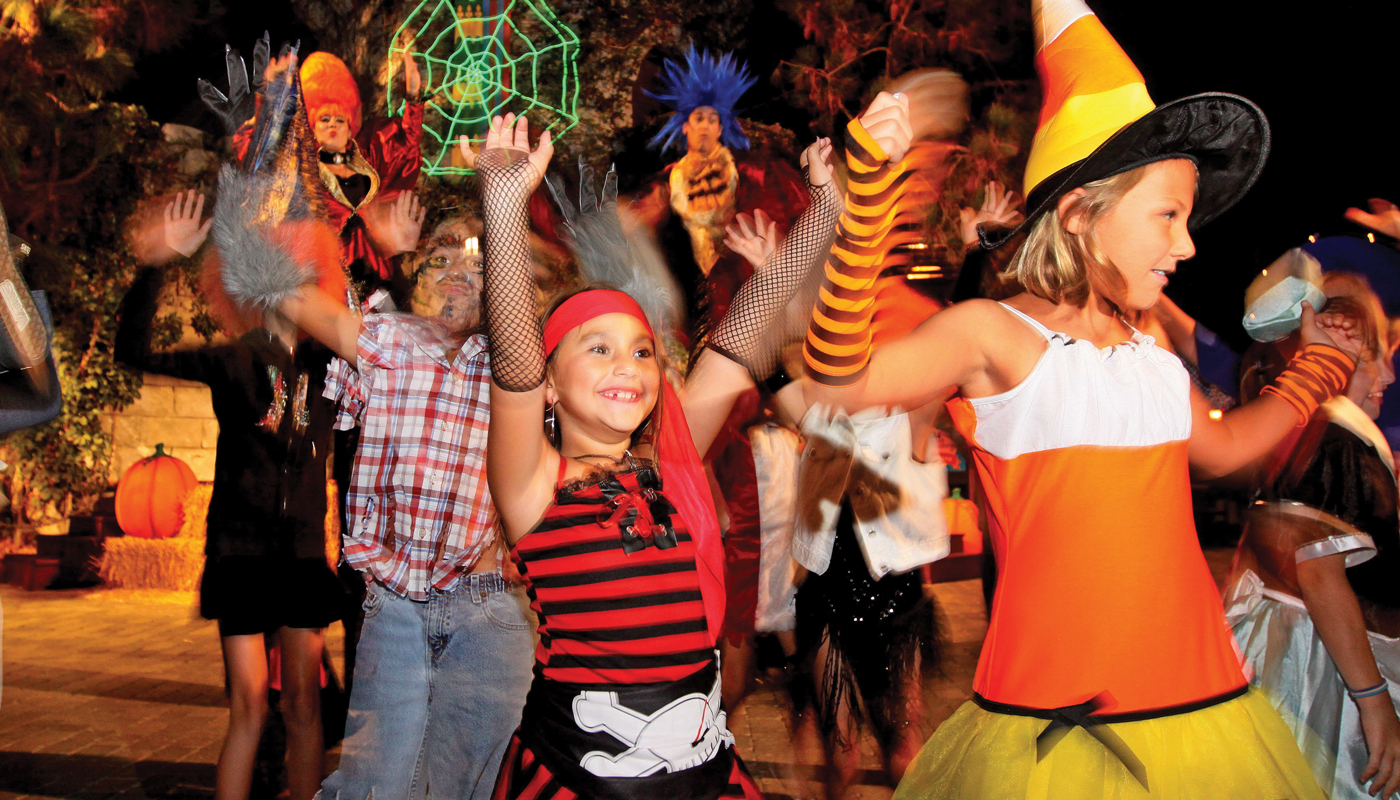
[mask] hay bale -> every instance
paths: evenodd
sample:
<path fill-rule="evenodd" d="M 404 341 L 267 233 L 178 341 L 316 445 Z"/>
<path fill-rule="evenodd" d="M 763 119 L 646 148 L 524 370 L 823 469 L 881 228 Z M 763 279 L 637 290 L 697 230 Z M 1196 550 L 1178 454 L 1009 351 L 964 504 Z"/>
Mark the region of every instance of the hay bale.
<path fill-rule="evenodd" d="M 114 537 L 105 539 L 105 552 L 101 560 L 100 577 L 108 586 L 118 588 L 161 589 L 191 591 L 197 589 L 204 564 L 204 540 L 180 536 L 164 540 L 129 537 Z"/>
<path fill-rule="evenodd" d="M 201 483 L 187 493 L 183 507 L 183 524 L 175 538 L 205 540 L 209 505 L 212 498 L 212 483 Z"/>
<path fill-rule="evenodd" d="M 116 588 L 192 591 L 197 589 L 204 564 L 204 551 L 209 504 L 212 496 L 212 485 L 200 484 L 188 493 L 184 505 L 184 522 L 176 536 L 163 540 L 122 537 L 106 538 L 105 543 L 106 550 L 100 568 L 100 577 L 110 586 Z M 328 564 L 334 569 L 340 553 L 340 529 L 337 491 L 335 481 L 328 481 L 325 538 Z"/>

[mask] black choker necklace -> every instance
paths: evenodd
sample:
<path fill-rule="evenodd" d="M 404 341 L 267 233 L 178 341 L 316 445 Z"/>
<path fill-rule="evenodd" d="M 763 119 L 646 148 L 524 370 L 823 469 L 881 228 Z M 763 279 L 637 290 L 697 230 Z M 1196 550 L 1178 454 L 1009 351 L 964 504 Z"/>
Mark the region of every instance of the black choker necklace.
<path fill-rule="evenodd" d="M 346 152 L 333 152 L 323 149 L 319 151 L 319 158 L 321 163 L 331 165 L 341 166 L 349 162 L 353 156 L 353 149 L 348 146 Z"/>

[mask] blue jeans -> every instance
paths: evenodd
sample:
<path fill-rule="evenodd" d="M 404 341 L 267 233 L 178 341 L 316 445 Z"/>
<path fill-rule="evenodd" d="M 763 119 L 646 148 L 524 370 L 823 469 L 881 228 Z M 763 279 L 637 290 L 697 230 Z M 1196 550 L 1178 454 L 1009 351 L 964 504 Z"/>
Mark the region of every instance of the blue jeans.
<path fill-rule="evenodd" d="M 518 725 L 531 678 L 534 640 L 523 590 L 505 591 L 498 572 L 465 575 L 457 589 L 449 593 L 431 591 L 428 602 L 414 602 L 372 583 L 364 601 L 365 619 L 358 650 L 346 732 L 339 769 L 322 784 L 322 800 L 421 800 L 428 797 L 446 800 L 487 800 L 510 739 Z"/>

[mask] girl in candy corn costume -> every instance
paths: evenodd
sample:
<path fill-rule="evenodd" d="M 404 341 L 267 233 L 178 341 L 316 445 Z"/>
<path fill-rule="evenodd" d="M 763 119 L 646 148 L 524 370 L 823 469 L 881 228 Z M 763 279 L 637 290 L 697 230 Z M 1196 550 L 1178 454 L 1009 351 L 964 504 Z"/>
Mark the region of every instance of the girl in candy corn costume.
<path fill-rule="evenodd" d="M 1345 386 L 1354 362 L 1333 344 L 1349 323 L 1305 310 L 1300 350 L 1276 385 L 1256 401 L 1215 419 L 1179 361 L 1126 323 L 1123 316 L 1153 307 L 1177 264 L 1195 255 L 1190 231 L 1226 210 L 1254 183 L 1268 151 L 1269 128 L 1257 106 L 1235 95 L 1204 93 L 1155 108 L 1135 67 L 1082 0 L 1033 3 L 1045 104 L 1027 165 L 1027 239 L 1007 270 L 1024 291 L 1001 303 L 975 299 L 935 314 L 903 339 L 871 352 L 870 324 L 881 241 L 906 183 L 907 100 L 882 94 L 849 129 L 850 188 L 805 345 L 816 398 L 855 409 L 875 405 L 919 406 L 951 385 L 958 392 L 948 404 L 955 423 L 972 448 L 1000 577 L 974 683 L 975 695 L 938 728 L 904 776 L 895 798 L 1318 798 L 1323 796 L 1283 721 L 1263 696 L 1250 689 L 1193 527 L 1189 471 L 1222 476 L 1265 452 Z"/>

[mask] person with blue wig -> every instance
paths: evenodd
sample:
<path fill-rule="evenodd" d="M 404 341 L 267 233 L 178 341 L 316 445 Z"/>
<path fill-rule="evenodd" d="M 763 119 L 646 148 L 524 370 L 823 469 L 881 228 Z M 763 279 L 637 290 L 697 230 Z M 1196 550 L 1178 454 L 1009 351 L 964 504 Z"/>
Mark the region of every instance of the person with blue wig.
<path fill-rule="evenodd" d="M 665 60 L 653 91 L 642 90 L 672 112 L 648 144 L 664 153 L 682 149 L 680 159 L 668 165 L 631 210 L 658 230 L 670 268 L 687 295 L 688 348 L 697 355 L 739 290 L 754 272 L 745 256 L 732 249 L 725 229 L 736 224 L 768 234 L 767 243 L 787 233 L 810 204 L 807 182 L 777 147 L 771 153 L 762 140 L 751 143 L 736 113 L 737 103 L 757 79 L 732 53 L 713 53 L 689 46 L 680 60 Z M 752 387 L 735 407 L 704 459 L 713 469 L 728 521 L 724 542 L 728 595 L 722 642 L 724 697 L 732 708 L 752 684 L 760 548 L 758 506 L 753 452 L 747 431 L 763 416 L 759 390 Z"/>
<path fill-rule="evenodd" d="M 782 234 L 808 205 L 804 180 L 781 155 L 749 154 L 736 158 L 735 151 L 750 151 L 751 145 L 735 111 L 740 98 L 757 80 L 732 53 L 713 54 L 690 45 L 680 61 L 665 59 L 656 91 L 643 91 L 673 112 L 648 144 L 664 153 L 683 148 L 682 158 L 668 165 L 653 188 L 655 224 L 663 229 L 668 212 L 680 221 L 685 234 L 662 232 L 671 265 L 688 294 L 693 346 L 697 346 L 713 323 L 721 319 L 734 293 L 752 273 L 749 264 L 725 244 L 725 230 L 740 214 L 753 216 L 753 225 Z M 688 238 L 689 248 L 678 242 Z"/>

